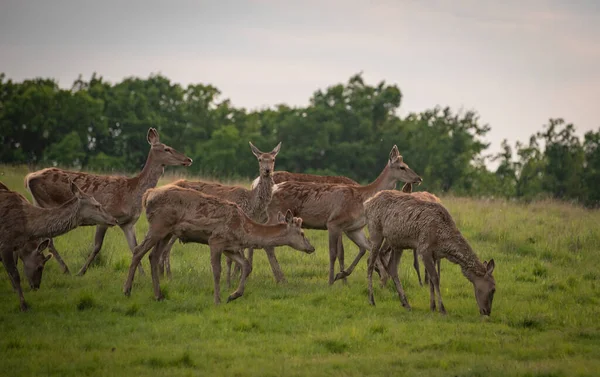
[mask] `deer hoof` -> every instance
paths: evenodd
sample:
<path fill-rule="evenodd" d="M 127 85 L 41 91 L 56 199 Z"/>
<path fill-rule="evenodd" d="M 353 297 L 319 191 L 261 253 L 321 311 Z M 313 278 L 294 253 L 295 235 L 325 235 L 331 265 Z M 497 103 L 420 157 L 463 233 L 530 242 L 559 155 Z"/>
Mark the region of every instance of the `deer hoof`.
<path fill-rule="evenodd" d="M 164 301 L 165 298 L 163 294 L 162 293 L 156 297 L 156 301 Z"/>
<path fill-rule="evenodd" d="M 20 310 L 23 312 L 25 312 L 29 310 L 29 305 L 28 307 L 27 303 L 23 302 L 20 306 Z"/>
<path fill-rule="evenodd" d="M 239 297 L 243 296 L 242 295 L 241 293 L 233 293 L 228 296 L 230 297 L 227 297 L 227 303 L 228 303 L 238 298 Z"/>
<path fill-rule="evenodd" d="M 126 297 L 130 297 L 131 291 L 130 289 L 124 289 L 124 291 L 123 292 Z"/>
<path fill-rule="evenodd" d="M 334 279 L 334 281 L 336 281 L 345 278 L 350 275 L 345 271 L 339 271 L 341 272 L 337 273 Z"/>

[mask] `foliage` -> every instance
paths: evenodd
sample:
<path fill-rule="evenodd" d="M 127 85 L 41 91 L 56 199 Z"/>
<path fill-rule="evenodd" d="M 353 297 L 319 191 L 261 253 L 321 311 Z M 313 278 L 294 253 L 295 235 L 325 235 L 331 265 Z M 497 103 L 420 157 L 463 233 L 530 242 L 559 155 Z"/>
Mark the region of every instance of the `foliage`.
<path fill-rule="evenodd" d="M 195 160 L 188 172 L 224 179 L 249 178 L 257 176 L 256 162 L 249 153 L 248 141 L 267 151 L 281 141 L 283 146 L 277 160 L 277 169 L 318 174 L 344 175 L 363 183 L 372 181 L 385 164 L 390 147 L 397 144 L 407 163 L 425 179 L 422 188 L 438 193 L 452 192 L 461 195 L 507 197 L 515 197 L 527 200 L 547 196 L 595 205 L 600 204 L 600 168 L 599 131 L 589 131 L 582 141 L 575 133 L 575 126 L 560 119 L 552 119 L 525 144 L 517 141 L 514 148 L 505 140 L 498 156 L 485 155 L 489 144 L 484 140 L 491 126 L 482 124 L 476 111 L 454 111 L 448 107 L 438 106 L 402 117 L 398 115 L 403 96 L 399 87 L 382 81 L 373 85 L 366 83 L 360 72 L 348 80 L 314 92 L 307 107 L 291 107 L 284 104 L 250 111 L 234 107 L 213 85 L 193 84 L 184 87 L 161 75 L 151 75 L 147 78 L 130 77 L 113 84 L 95 74 L 87 81 L 79 77 L 68 90 L 59 87 L 55 80 L 40 78 L 15 83 L 0 73 L 0 163 L 48 165 L 108 171 L 137 172 L 144 165 L 148 149 L 145 134 L 149 127 L 157 127 L 162 140 Z M 494 172 L 487 168 L 490 158 L 500 163 Z"/>

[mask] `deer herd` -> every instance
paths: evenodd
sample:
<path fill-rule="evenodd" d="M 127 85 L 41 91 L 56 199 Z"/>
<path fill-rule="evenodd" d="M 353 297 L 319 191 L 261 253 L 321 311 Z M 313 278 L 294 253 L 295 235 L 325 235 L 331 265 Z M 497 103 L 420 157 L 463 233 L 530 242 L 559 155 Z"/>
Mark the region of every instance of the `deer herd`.
<path fill-rule="evenodd" d="M 140 261 L 150 251 L 149 258 L 154 295 L 157 300 L 163 300 L 158 280 L 164 273 L 171 280 L 170 251 L 177 240 L 208 245 L 214 281 L 214 303 L 220 304 L 221 254 L 227 257 L 227 285 L 231 283 L 232 274 L 240 273 L 238 288 L 228 296 L 227 303 L 243 295 L 246 282 L 252 270 L 254 249 L 264 249 L 276 282 L 285 282 L 285 276 L 275 255 L 275 247 L 286 245 L 309 255 L 316 251 L 302 229 L 327 230 L 329 251 L 329 285 L 340 279 L 345 282 L 366 252 L 370 250 L 367 269 L 369 302 L 375 306 L 372 278 L 373 271 L 379 273 L 381 285 L 392 278 L 402 306 L 410 308 L 397 272 L 403 249 L 413 249 L 415 267 L 420 285 L 419 256 L 425 267 L 425 281 L 430 290 L 430 310 L 446 313 L 440 291 L 440 261 L 443 257 L 460 266 L 463 274 L 473 285 L 477 304 L 481 315 L 490 315 L 495 289 L 494 260 L 481 262 L 460 232 L 449 213 L 435 195 L 425 192 L 412 192 L 412 186 L 423 181 L 405 162 L 395 145 L 391 149 L 388 160 L 375 180 L 365 186 L 342 176 L 325 176 L 275 171 L 275 160 L 281 148 L 281 142 L 271 152 L 262 152 L 250 142 L 251 151 L 258 160 L 259 175 L 249 188 L 202 181 L 179 180 L 156 188 L 165 166 L 190 166 L 193 160 L 160 141 L 157 129 L 150 128 L 147 135 L 150 150 L 142 171 L 135 177 L 90 174 L 54 168 L 41 169 L 25 176 L 25 186 L 33 198 L 33 203 L 0 182 L 0 257 L 20 301 L 20 310 L 28 310 L 21 286 L 17 263 L 21 260 L 26 278 L 32 289 L 39 289 L 45 264 L 54 257 L 65 274 L 70 270 L 53 243 L 53 239 L 79 226 L 96 226 L 93 249 L 77 275 L 84 275 L 100 251 L 108 228 L 118 224 L 133 255 L 123 290 L 125 295 L 130 295 L 136 270 L 143 274 Z M 358 248 L 358 254 L 346 270 L 342 237 L 344 233 Z M 137 243 L 135 225 L 143 209 L 147 212 L 148 231 L 141 243 Z M 395 190 L 398 181 L 405 183 L 401 191 Z M 336 260 L 340 271 L 335 273 Z"/>

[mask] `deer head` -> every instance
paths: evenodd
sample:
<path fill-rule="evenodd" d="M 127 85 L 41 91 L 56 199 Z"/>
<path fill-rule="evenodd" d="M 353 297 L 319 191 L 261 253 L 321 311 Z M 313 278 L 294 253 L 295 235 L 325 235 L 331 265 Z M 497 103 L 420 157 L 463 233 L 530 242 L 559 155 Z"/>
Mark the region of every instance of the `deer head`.
<path fill-rule="evenodd" d="M 113 226 L 117 224 L 117 220 L 107 212 L 104 208 L 94 197 L 83 192 L 75 183 L 71 181 L 70 184 L 71 191 L 75 197 L 79 202 L 78 219 L 79 217 L 79 225 L 102 225 Z"/>
<path fill-rule="evenodd" d="M 279 152 L 281 146 L 281 142 L 270 152 L 265 153 L 261 151 L 257 148 L 250 142 L 249 142 L 252 152 L 257 158 L 259 162 L 259 166 L 260 176 L 267 177 L 271 175 L 274 170 L 275 158 Z"/>
<path fill-rule="evenodd" d="M 408 183 L 419 184 L 422 182 L 422 178 L 415 173 L 407 164 L 403 162 L 403 158 L 400 154 L 396 145 L 394 145 L 390 153 L 389 158 L 388 165 L 390 169 L 392 177 L 397 180 Z"/>
<path fill-rule="evenodd" d="M 315 249 L 310 242 L 305 236 L 303 229 L 301 227 L 302 223 L 302 219 L 298 217 L 293 217 L 292 212 L 288 209 L 285 215 L 278 211 L 278 222 L 287 225 L 286 236 L 287 234 L 288 245 L 293 248 L 308 254 L 314 253 Z"/>
<path fill-rule="evenodd" d="M 47 261 L 51 259 L 52 255 L 44 256 L 43 251 L 50 245 L 50 239 L 47 238 L 42 241 L 37 240 L 28 242 L 24 245 L 21 259 L 22 259 L 24 266 L 24 272 L 31 288 L 35 290 L 40 288 L 44 267 Z"/>
<path fill-rule="evenodd" d="M 495 291 L 495 280 L 492 274 L 496 264 L 492 258 L 489 262 L 484 261 L 483 263 L 486 269 L 486 273 L 482 276 L 476 276 L 473 281 L 476 300 L 480 310 L 480 314 L 488 316 L 491 315 L 493 298 Z"/>
<path fill-rule="evenodd" d="M 151 154 L 154 161 L 163 166 L 190 166 L 192 163 L 192 159 L 186 156 L 180 152 L 160 142 L 158 131 L 154 128 L 150 128 L 148 131 L 147 138 L 148 142 L 151 146 L 150 154 Z"/>

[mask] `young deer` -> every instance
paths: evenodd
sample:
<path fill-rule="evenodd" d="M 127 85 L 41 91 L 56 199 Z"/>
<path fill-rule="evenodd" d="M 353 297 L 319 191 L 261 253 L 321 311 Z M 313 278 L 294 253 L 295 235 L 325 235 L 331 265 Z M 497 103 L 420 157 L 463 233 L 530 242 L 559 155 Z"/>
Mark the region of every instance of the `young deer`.
<path fill-rule="evenodd" d="M 71 181 L 69 185 L 72 198 L 58 207 L 46 209 L 33 206 L 20 194 L 10 190 L 4 185 L 0 183 L 0 246 L 0 256 L 14 288 L 19 296 L 21 310 L 25 311 L 28 307 L 24 298 L 20 283 L 20 277 L 16 264 L 16 256 L 21 258 L 24 264 L 24 270 L 31 287 L 35 289 L 40 287 L 43 268 L 50 256 L 44 258 L 42 251 L 49 246 L 49 240 L 41 240 L 45 238 L 57 237 L 81 225 L 93 225 L 112 226 L 116 224 L 116 220 L 91 196 L 84 193 Z"/>
<path fill-rule="evenodd" d="M 369 302 L 375 306 L 372 283 L 373 259 L 378 257 L 384 238 L 393 250 L 393 257 L 388 272 L 393 278 L 402 305 L 406 308 L 410 308 L 398 276 L 397 269 L 400 254 L 403 249 L 412 249 L 417 251 L 422 258 L 429 275 L 430 295 L 430 307 L 433 312 L 436 308 L 435 296 L 437 291 L 439 311 L 445 315 L 446 311 L 442 301 L 438 275 L 435 268 L 435 261 L 443 258 L 460 265 L 464 276 L 473 284 L 476 299 L 481 315 L 490 315 L 495 291 L 495 280 L 492 274 L 496 264 L 492 258 L 489 262 L 481 262 L 460 232 L 448 211 L 439 203 L 423 201 L 401 192 L 385 190 L 366 200 L 364 205 L 372 246 L 372 256 L 369 260 L 368 271 Z"/>
<path fill-rule="evenodd" d="M 93 196 L 113 216 L 117 219 L 132 252 L 137 244 L 135 233 L 135 225 L 141 213 L 141 199 L 143 194 L 147 189 L 155 187 L 164 171 L 164 166 L 191 166 L 192 160 L 183 154 L 160 142 L 158 133 L 156 129 L 150 128 L 147 135 L 148 142 L 151 146 L 145 166 L 139 175 L 132 177 L 98 175 L 52 168 L 44 169 L 27 175 L 25 179 L 26 188 L 31 192 L 35 204 L 44 208 L 50 208 L 59 206 L 73 198 L 69 188 L 69 181 L 73 181 L 86 193 Z M 77 275 L 83 276 L 101 249 L 107 228 L 103 225 L 97 225 L 93 250 Z M 70 272 L 51 241 L 50 249 L 65 273 Z"/>
<path fill-rule="evenodd" d="M 359 255 L 365 253 L 370 246 L 363 231 L 366 221 L 364 216 L 363 203 L 366 199 L 374 195 L 379 191 L 395 187 L 396 181 L 403 181 L 413 183 L 420 183 L 422 179 L 405 164 L 395 144 L 390 153 L 388 162 L 383 170 L 376 180 L 367 186 L 353 185 L 341 185 L 321 183 L 299 182 L 289 181 L 276 185 L 271 203 L 269 207 L 269 215 L 290 209 L 294 215 L 303 218 L 305 228 L 313 229 L 328 230 L 329 234 L 329 285 L 334 283 L 334 264 L 339 254 L 338 247 L 339 238 L 343 232 L 359 247 L 360 251 Z"/>
<path fill-rule="evenodd" d="M 208 195 L 213 195 L 237 204 L 249 218 L 258 223 L 264 223 L 268 221 L 267 208 L 271 200 L 274 183 L 272 176 L 274 169 L 275 159 L 281 148 L 281 141 L 271 152 L 262 152 L 250 142 L 249 143 L 252 152 L 257 158 L 259 165 L 259 176 L 256 180 L 251 190 L 238 186 L 232 186 L 215 183 L 199 181 L 178 180 L 172 184 L 180 187 L 192 189 Z M 159 270 L 161 274 L 166 266 L 167 277 L 171 279 L 170 262 L 170 251 L 177 238 L 173 237 L 168 244 L 159 264 Z M 268 258 L 277 282 L 283 281 L 283 274 L 280 269 L 274 254 L 267 253 Z M 231 271 L 231 258 L 227 257 L 227 278 L 228 286 L 230 285 Z"/>
<path fill-rule="evenodd" d="M 242 275 L 237 290 L 229 296 L 227 302 L 242 296 L 245 288 L 245 282 L 251 270 L 248 261 L 239 250 L 249 247 L 261 248 L 286 245 L 309 254 L 314 252 L 314 248 L 305 236 L 301 227 L 302 219 L 292 217 L 291 211 L 286 213 L 285 222 L 281 222 L 281 212 L 275 218 L 280 221 L 273 225 L 260 224 L 250 219 L 237 204 L 190 189 L 179 187 L 171 184 L 146 191 L 143 199 L 149 224 L 149 230 L 144 240 L 135 250 L 124 287 L 124 295 L 130 295 L 136 267 L 147 252 L 154 247 L 149 256 L 154 293 L 157 300 L 163 299 L 159 284 L 158 261 L 172 237 L 177 237 L 183 242 L 194 242 L 209 245 L 214 281 L 214 304 L 220 304 L 220 289 L 221 255 L 223 253 L 242 265 Z"/>

